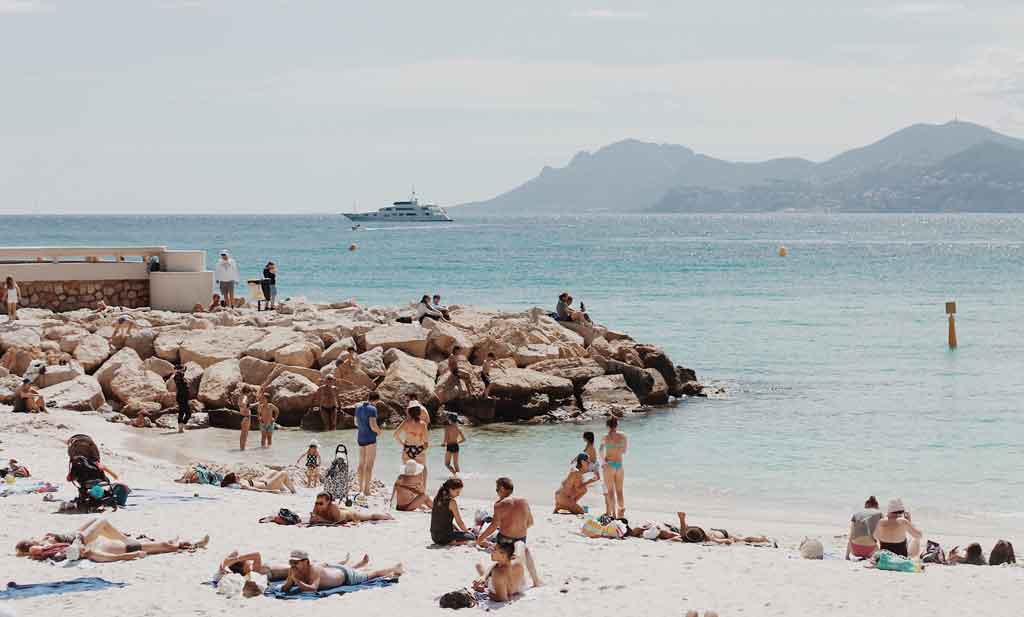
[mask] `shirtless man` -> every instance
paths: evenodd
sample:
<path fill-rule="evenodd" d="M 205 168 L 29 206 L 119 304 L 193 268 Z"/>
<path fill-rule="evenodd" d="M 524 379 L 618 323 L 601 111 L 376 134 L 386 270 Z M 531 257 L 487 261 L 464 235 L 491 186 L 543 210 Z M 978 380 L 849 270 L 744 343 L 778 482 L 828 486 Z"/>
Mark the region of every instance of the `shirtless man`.
<path fill-rule="evenodd" d="M 910 513 L 905 510 L 902 502 L 898 497 L 887 502 L 886 516 L 878 522 L 873 535 L 878 542 L 880 550 L 888 550 L 900 556 L 916 559 L 921 555 L 920 542 L 923 535 L 912 523 Z M 908 544 L 908 536 L 910 536 L 910 540 Z"/>
<path fill-rule="evenodd" d="M 140 327 L 130 315 L 120 315 L 117 319 L 114 325 L 113 333 L 111 338 L 120 338 L 125 339 L 131 336 L 132 332 Z"/>
<path fill-rule="evenodd" d="M 575 466 L 570 471 L 555 495 L 555 504 L 553 513 L 557 514 L 563 511 L 576 515 L 583 514 L 584 510 L 579 504 L 579 500 L 586 494 L 588 486 L 599 481 L 596 477 L 584 480 L 584 476 L 590 469 L 590 463 L 589 456 L 585 453 L 581 453 L 576 457 Z"/>
<path fill-rule="evenodd" d="M 279 414 L 278 408 L 269 402 L 268 396 L 266 390 L 261 390 L 258 395 L 258 403 L 257 407 L 261 434 L 261 447 L 268 448 L 272 446 L 273 433 L 276 427 L 276 420 Z"/>
<path fill-rule="evenodd" d="M 343 565 L 334 567 L 319 565 L 313 565 L 310 561 L 308 553 L 300 550 L 293 550 L 290 555 L 288 576 L 281 588 L 284 593 L 296 588 L 300 592 L 313 592 L 342 586 L 357 585 L 379 578 L 398 578 L 405 572 L 401 563 L 389 568 L 370 571 L 358 570 L 354 567 Z"/>
<path fill-rule="evenodd" d="M 357 523 L 376 521 L 393 520 L 393 515 L 386 513 L 363 513 L 341 508 L 333 502 L 333 496 L 326 492 L 322 492 L 316 496 L 314 507 L 309 520 L 310 524 L 334 524 Z"/>
<path fill-rule="evenodd" d="M 337 430 L 338 412 L 338 392 L 336 376 L 332 373 L 325 376 L 322 384 L 316 394 L 316 403 L 318 407 L 324 431 L 333 431 Z"/>
<path fill-rule="evenodd" d="M 223 576 L 232 572 L 245 576 L 252 572 L 257 572 L 266 576 L 269 581 L 282 581 L 287 579 L 290 567 L 287 563 L 270 563 L 263 561 L 261 553 L 256 552 L 241 554 L 236 550 L 228 554 L 222 562 L 215 579 L 218 580 Z M 363 568 L 370 562 L 369 554 L 364 554 L 361 560 L 351 567 L 356 568 Z M 346 555 L 346 558 L 339 563 L 347 566 L 350 555 Z M 323 566 L 327 567 L 330 565 L 324 562 Z"/>
<path fill-rule="evenodd" d="M 14 394 L 14 412 L 37 413 L 46 411 L 44 398 L 32 384 L 30 378 L 24 378 L 21 385 L 16 388 Z"/>
<path fill-rule="evenodd" d="M 534 523 L 528 501 L 524 498 L 512 496 L 514 486 L 510 478 L 501 477 L 496 480 L 496 490 L 498 497 L 493 509 L 494 513 L 492 522 L 480 534 L 477 539 L 477 546 L 484 546 L 486 539 L 497 530 L 496 543 L 501 544 L 514 544 L 518 542 L 526 542 L 527 531 Z M 525 560 L 528 571 L 535 587 L 542 584 L 535 567 L 531 552 L 525 547 Z"/>
<path fill-rule="evenodd" d="M 98 518 L 80 527 L 76 534 L 68 535 L 49 534 L 42 540 L 22 540 L 16 544 L 16 554 L 37 559 L 44 559 L 53 556 L 55 546 L 63 545 L 62 553 L 70 559 L 86 559 L 100 563 L 131 560 L 152 555 L 195 550 L 205 547 L 209 541 L 209 535 L 196 542 L 182 542 L 172 541 L 143 543 L 128 537 L 111 525 L 107 520 Z M 78 556 L 74 555 L 74 547 L 78 545 Z"/>

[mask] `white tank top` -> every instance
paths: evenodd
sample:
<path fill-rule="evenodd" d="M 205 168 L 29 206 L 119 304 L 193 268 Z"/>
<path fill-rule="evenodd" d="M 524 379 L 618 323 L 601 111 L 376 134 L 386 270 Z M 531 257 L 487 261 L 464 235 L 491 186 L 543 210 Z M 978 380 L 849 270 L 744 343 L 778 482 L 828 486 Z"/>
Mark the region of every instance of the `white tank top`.
<path fill-rule="evenodd" d="M 18 303 L 18 292 L 16 288 L 9 288 L 7 291 L 7 304 Z"/>

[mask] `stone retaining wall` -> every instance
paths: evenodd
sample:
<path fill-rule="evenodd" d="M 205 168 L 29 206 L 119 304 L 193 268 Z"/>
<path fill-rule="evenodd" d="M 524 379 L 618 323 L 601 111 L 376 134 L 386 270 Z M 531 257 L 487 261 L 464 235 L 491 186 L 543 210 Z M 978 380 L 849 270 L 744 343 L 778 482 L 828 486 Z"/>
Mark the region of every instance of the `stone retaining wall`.
<path fill-rule="evenodd" d="M 62 281 L 19 281 L 20 299 L 19 306 L 26 308 L 44 308 L 59 312 L 95 307 L 100 300 L 111 306 L 120 306 L 134 308 L 149 306 L 149 281 L 145 279 L 132 280 Z"/>

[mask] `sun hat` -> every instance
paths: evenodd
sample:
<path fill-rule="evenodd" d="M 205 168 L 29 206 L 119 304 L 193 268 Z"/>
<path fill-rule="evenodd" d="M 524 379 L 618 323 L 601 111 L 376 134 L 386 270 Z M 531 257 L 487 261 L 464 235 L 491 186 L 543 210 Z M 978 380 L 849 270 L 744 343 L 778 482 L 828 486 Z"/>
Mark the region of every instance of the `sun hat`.
<path fill-rule="evenodd" d="M 296 561 L 305 560 L 309 560 L 309 556 L 307 552 L 302 550 L 292 550 L 290 554 L 290 560 Z"/>
<path fill-rule="evenodd" d="M 823 559 L 824 550 L 822 544 L 819 540 L 805 537 L 801 543 L 799 549 L 801 557 L 805 559 L 818 560 Z"/>
<path fill-rule="evenodd" d="M 902 500 L 899 498 L 896 498 L 889 500 L 886 510 L 886 514 L 892 514 L 897 512 L 901 512 L 905 510 Z"/>
<path fill-rule="evenodd" d="M 655 540 L 659 538 L 660 532 L 656 526 L 652 525 L 643 531 L 642 536 L 646 539 L 651 540 Z"/>
<path fill-rule="evenodd" d="M 424 466 L 416 461 L 411 459 L 404 463 L 402 471 L 403 475 L 415 476 L 421 474 L 424 468 Z"/>
<path fill-rule="evenodd" d="M 317 439 L 313 438 L 309 443 L 309 446 L 319 448 L 319 444 Z"/>
<path fill-rule="evenodd" d="M 223 249 L 220 251 L 220 255 L 223 256 L 228 256 L 229 254 L 228 250 L 227 249 Z"/>

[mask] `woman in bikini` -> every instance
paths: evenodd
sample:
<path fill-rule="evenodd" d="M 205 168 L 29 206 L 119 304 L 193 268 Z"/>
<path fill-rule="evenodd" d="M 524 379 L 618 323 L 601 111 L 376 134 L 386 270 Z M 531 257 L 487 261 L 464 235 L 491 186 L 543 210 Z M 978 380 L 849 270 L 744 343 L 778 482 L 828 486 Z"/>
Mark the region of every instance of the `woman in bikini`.
<path fill-rule="evenodd" d="M 258 402 L 251 395 L 251 389 L 244 384 L 240 389 L 237 395 L 237 402 L 238 410 L 236 413 L 241 416 L 239 443 L 240 450 L 245 451 L 247 440 L 250 429 L 253 422 L 259 424 Z"/>
<path fill-rule="evenodd" d="M 209 535 L 196 542 L 184 542 L 172 541 L 143 543 L 128 537 L 110 524 L 107 520 L 97 518 L 84 525 L 75 534 L 49 534 L 40 540 L 22 540 L 16 544 L 16 553 L 20 556 L 27 556 L 33 559 L 43 560 L 51 558 L 85 559 L 99 563 L 131 560 L 151 555 L 195 550 L 205 547 L 209 540 Z"/>
<path fill-rule="evenodd" d="M 606 485 L 606 515 L 622 519 L 625 515 L 623 488 L 624 474 L 623 459 L 628 447 L 628 441 L 626 435 L 618 431 L 618 419 L 612 415 L 606 422 L 609 431 L 602 440 L 600 448 L 601 455 L 605 462 L 603 471 Z"/>
<path fill-rule="evenodd" d="M 429 438 L 426 411 L 414 397 L 407 406 L 407 417 L 393 433 L 395 439 L 402 447 L 402 464 L 412 459 L 424 466 L 423 475 L 425 486 L 427 483 L 426 452 L 429 446 Z"/>
<path fill-rule="evenodd" d="M 401 473 L 395 481 L 390 502 L 394 501 L 396 509 L 400 511 L 430 511 L 433 505 L 433 500 L 426 493 L 423 472 L 425 468 L 414 460 L 408 460 L 405 464 Z"/>
<path fill-rule="evenodd" d="M 239 488 L 243 490 L 248 490 L 262 492 L 282 493 L 286 490 L 293 494 L 298 493 L 291 478 L 286 471 L 281 471 L 272 471 L 260 478 L 253 480 L 251 479 L 247 480 L 239 477 L 236 473 L 232 472 L 225 475 L 220 484 L 221 487 Z"/>
<path fill-rule="evenodd" d="M 555 504 L 553 513 L 557 514 L 563 511 L 578 515 L 584 513 L 584 509 L 579 504 L 579 500 L 586 494 L 588 485 L 598 482 L 598 478 L 583 479 L 590 468 L 590 459 L 586 453 L 580 453 L 574 461 L 574 465 L 558 490 L 555 494 Z"/>

